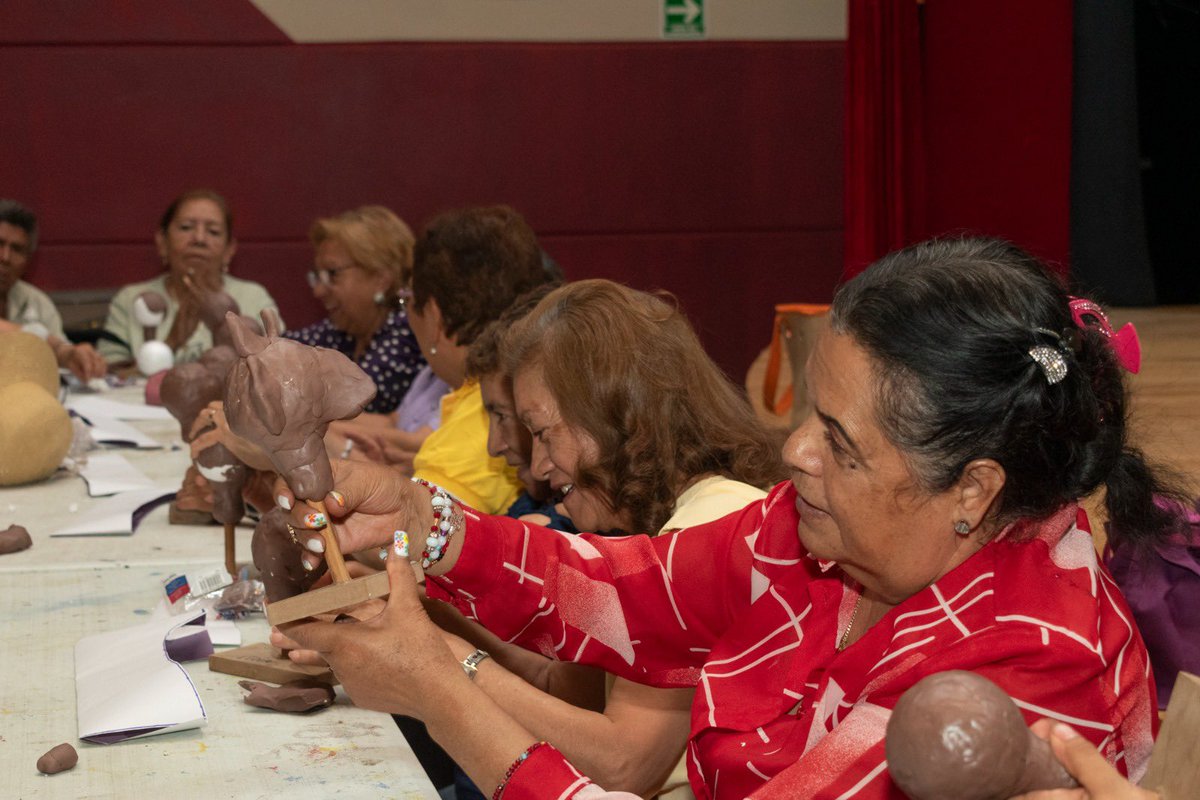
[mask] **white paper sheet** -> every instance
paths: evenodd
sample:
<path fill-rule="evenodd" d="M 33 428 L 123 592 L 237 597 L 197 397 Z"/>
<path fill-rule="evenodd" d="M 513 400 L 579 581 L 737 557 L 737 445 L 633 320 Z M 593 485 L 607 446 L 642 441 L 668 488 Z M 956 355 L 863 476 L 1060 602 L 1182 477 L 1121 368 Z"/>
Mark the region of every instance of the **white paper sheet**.
<path fill-rule="evenodd" d="M 88 456 L 87 463 L 80 472 L 87 483 L 89 495 L 94 497 L 110 495 L 130 491 L 154 488 L 154 482 L 139 470 L 134 467 L 119 453 L 93 453 Z"/>
<path fill-rule="evenodd" d="M 160 449 L 164 446 L 136 428 L 118 419 L 96 415 L 91 415 L 86 418 L 90 424 L 89 431 L 92 437 L 97 443 L 133 446 L 140 449 Z"/>
<path fill-rule="evenodd" d="M 200 727 L 206 723 L 206 714 L 198 693 L 185 669 L 167 655 L 167 636 L 171 630 L 181 625 L 204 624 L 204 610 L 163 620 L 153 620 L 141 625 L 86 637 L 77 642 L 75 648 L 75 669 L 78 731 L 80 739 L 105 744 L 173 731 Z"/>
<path fill-rule="evenodd" d="M 200 609 L 206 612 L 205 628 L 213 646 L 241 646 L 242 636 L 234 621 L 222 618 L 212 607 L 217 598 L 203 598 L 192 608 L 177 616 L 189 616 Z M 152 613 L 152 619 L 166 619 L 173 616 L 169 610 L 165 599 L 160 599 Z M 183 629 L 176 629 L 167 636 L 172 640 L 186 636 L 196 632 Z"/>
<path fill-rule="evenodd" d="M 135 512 L 143 506 L 174 495 L 176 489 L 153 488 L 120 493 L 96 502 L 79 522 L 51 533 L 51 537 L 101 535 L 131 535 L 135 529 L 134 518 Z"/>
<path fill-rule="evenodd" d="M 173 417 L 164 407 L 127 403 L 105 397 L 86 395 L 70 395 L 65 404 L 67 408 L 90 420 L 93 415 L 110 419 L 131 420 L 169 420 Z"/>

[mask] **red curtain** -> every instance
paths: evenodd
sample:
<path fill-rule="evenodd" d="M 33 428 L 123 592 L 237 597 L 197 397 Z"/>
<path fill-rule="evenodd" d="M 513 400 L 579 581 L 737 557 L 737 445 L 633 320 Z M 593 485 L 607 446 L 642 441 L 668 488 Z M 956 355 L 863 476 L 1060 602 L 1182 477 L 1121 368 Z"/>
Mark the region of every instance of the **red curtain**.
<path fill-rule="evenodd" d="M 848 8 L 845 228 L 844 278 L 852 277 L 885 253 L 926 236 L 922 92 L 921 11 L 917 0 L 850 0 Z"/>

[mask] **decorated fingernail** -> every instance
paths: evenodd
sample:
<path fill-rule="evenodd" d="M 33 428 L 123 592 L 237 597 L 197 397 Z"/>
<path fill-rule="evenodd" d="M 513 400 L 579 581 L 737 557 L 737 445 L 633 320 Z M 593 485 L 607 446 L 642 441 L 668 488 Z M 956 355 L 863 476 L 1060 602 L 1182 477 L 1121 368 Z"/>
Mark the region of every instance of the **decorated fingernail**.
<path fill-rule="evenodd" d="M 315 538 L 308 539 L 306 543 L 306 548 L 310 551 L 316 553 L 323 553 L 325 549 L 324 541 L 318 537 L 313 537 Z"/>
<path fill-rule="evenodd" d="M 394 531 L 394 550 L 399 557 L 404 558 L 408 558 L 409 554 L 409 537 L 406 531 L 400 530 Z"/>
<path fill-rule="evenodd" d="M 327 523 L 325 515 L 319 512 L 311 512 L 304 517 L 305 526 L 312 529 L 318 529 L 326 527 Z"/>
<path fill-rule="evenodd" d="M 276 499 L 279 507 L 284 510 L 291 510 L 292 506 L 292 502 L 284 495 L 279 495 Z"/>
<path fill-rule="evenodd" d="M 345 498 L 343 494 L 335 490 L 329 492 L 329 494 L 341 508 L 345 508 L 346 504 Z"/>

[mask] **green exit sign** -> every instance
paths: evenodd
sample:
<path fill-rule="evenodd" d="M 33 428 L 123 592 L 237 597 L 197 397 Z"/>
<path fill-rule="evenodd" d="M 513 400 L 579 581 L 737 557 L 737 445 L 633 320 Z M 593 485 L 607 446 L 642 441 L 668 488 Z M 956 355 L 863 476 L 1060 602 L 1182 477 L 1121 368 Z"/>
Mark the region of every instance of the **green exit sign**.
<path fill-rule="evenodd" d="M 665 38 L 700 38 L 705 36 L 705 25 L 704 0 L 664 0 L 663 7 L 663 32 Z"/>

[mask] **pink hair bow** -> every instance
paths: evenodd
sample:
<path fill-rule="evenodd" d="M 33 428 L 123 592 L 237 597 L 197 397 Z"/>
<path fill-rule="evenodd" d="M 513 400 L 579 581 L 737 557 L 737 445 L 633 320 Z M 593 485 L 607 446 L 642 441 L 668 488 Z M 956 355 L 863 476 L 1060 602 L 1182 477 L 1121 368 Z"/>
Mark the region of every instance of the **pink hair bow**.
<path fill-rule="evenodd" d="M 1097 329 L 1109 340 L 1118 361 L 1122 367 L 1131 373 L 1136 374 L 1140 371 L 1141 361 L 1141 346 L 1136 329 L 1132 323 L 1128 323 L 1115 333 L 1107 316 L 1101 307 L 1093 301 L 1085 298 L 1071 297 L 1069 305 L 1074 322 L 1079 329 L 1092 328 Z"/>

